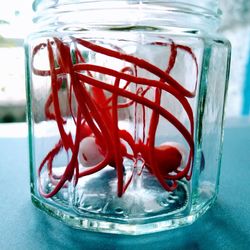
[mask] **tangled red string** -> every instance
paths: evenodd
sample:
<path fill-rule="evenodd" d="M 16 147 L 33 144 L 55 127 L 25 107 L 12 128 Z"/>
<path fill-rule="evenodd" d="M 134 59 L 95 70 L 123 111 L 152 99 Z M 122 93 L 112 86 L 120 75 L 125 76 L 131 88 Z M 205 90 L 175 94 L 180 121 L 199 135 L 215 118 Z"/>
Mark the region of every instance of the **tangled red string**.
<path fill-rule="evenodd" d="M 47 198 L 54 196 L 59 190 L 67 185 L 67 181 L 73 181 L 76 186 L 79 178 L 96 173 L 108 165 L 113 166 L 117 175 L 117 193 L 119 197 L 125 192 L 133 178 L 135 170 L 124 184 L 124 175 L 126 170 L 123 165 L 124 157 L 132 160 L 136 169 L 138 158 L 158 180 L 165 190 L 172 191 L 177 187 L 177 180 L 184 178 L 190 180 L 192 173 L 192 163 L 194 155 L 194 121 L 193 112 L 188 99 L 195 97 L 198 74 L 198 67 L 196 58 L 190 47 L 176 44 L 172 41 L 168 43 L 156 42 L 150 45 L 165 46 L 170 46 L 170 55 L 166 72 L 145 60 L 127 54 L 118 48 L 108 48 L 83 39 L 71 37 L 71 44 L 64 42 L 57 38 L 38 45 L 33 49 L 32 62 L 33 74 L 41 76 L 50 76 L 51 82 L 51 91 L 45 104 L 45 113 L 46 119 L 56 121 L 60 136 L 60 140 L 41 162 L 38 171 L 40 193 Z M 194 90 L 190 91 L 169 75 L 175 64 L 179 49 L 191 55 L 196 67 L 196 80 Z M 183 155 L 178 146 L 168 144 L 155 146 L 156 133 L 160 117 L 172 124 L 184 138 L 188 146 L 188 156 L 184 166 L 182 166 Z M 141 104 L 143 116 L 143 134 L 142 139 L 136 141 L 129 132 L 118 127 L 118 110 Z M 130 64 L 119 71 L 99 65 L 87 63 L 81 52 L 82 48 L 110 58 L 114 58 Z M 163 92 L 171 94 L 180 104 L 186 113 L 189 121 L 189 130 L 176 117 L 161 105 L 161 97 Z M 65 130 L 65 125 L 68 121 L 63 118 L 59 98 L 59 91 L 62 87 L 66 75 L 68 80 L 66 85 L 68 96 L 67 100 L 71 116 L 75 124 L 75 136 Z M 62 175 L 56 175 L 53 171 L 53 163 L 55 156 L 63 149 L 70 152 L 71 157 Z M 38 51 L 47 48 L 49 64 L 49 70 L 42 70 L 35 68 L 34 61 Z M 50 181 L 54 184 L 54 189 L 47 194 L 41 184 L 41 175 L 46 167 Z M 154 80 L 138 76 L 136 71 L 140 68 L 159 78 L 159 80 Z M 151 109 L 151 113 L 148 132 L 146 137 L 145 130 L 146 119 L 145 114 L 145 109 Z M 95 77 L 96 73 L 114 78 L 114 82 L 110 83 Z M 150 88 L 154 90 L 154 100 L 147 99 L 146 95 Z M 127 88 L 132 84 L 139 85 L 134 93 Z M 72 103 L 73 95 L 76 101 L 76 115 L 73 111 Z M 123 97 L 129 101 L 120 103 L 118 97 Z M 88 167 L 81 170 L 80 164 Z M 91 148 L 88 153 L 86 148 Z M 127 151 L 129 146 L 131 152 Z M 108 97 L 106 93 L 111 93 Z"/>

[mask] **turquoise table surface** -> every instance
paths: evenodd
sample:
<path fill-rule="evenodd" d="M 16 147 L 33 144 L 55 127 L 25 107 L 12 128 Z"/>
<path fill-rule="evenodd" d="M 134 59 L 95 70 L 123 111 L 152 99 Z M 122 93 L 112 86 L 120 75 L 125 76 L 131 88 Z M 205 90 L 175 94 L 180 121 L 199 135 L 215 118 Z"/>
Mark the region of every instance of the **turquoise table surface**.
<path fill-rule="evenodd" d="M 29 175 L 27 141 L 26 136 L 27 132 L 25 124 L 0 124 L 0 250 L 17 249 L 25 250 L 62 249 L 109 249 L 130 250 L 137 249 L 146 250 L 169 249 L 173 250 L 180 249 L 230 249 L 235 250 L 250 249 L 250 119 L 237 119 L 233 121 L 227 121 L 225 130 L 220 189 L 218 199 L 213 207 L 193 225 L 174 230 L 142 236 L 128 236 L 104 234 L 75 230 L 46 215 L 32 205 L 29 192 Z"/>

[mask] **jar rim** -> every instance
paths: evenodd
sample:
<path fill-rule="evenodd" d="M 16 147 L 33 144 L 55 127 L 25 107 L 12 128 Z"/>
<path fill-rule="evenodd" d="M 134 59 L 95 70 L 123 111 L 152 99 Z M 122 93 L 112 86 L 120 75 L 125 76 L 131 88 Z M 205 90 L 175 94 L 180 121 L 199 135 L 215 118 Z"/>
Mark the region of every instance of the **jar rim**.
<path fill-rule="evenodd" d="M 181 2 L 183 1 L 187 2 L 187 0 L 179 0 L 175 1 L 171 0 L 154 1 L 150 0 L 87 0 L 83 1 L 63 0 L 34 0 L 38 5 L 33 7 L 36 9 L 33 22 L 43 26 L 53 25 L 57 24 L 61 25 L 65 25 L 81 23 L 85 25 L 85 28 L 91 27 L 91 29 L 101 27 L 119 27 L 123 26 L 128 27 L 132 26 L 165 27 L 182 28 L 196 30 L 213 31 L 217 30 L 220 20 L 221 13 L 219 9 L 215 12 L 199 6 Z M 197 0 L 189 0 L 193 2 Z M 208 2 L 212 0 L 204 0 Z"/>
<path fill-rule="evenodd" d="M 93 3 L 97 3 L 101 4 L 101 2 L 105 3 L 106 2 L 127 2 L 127 4 L 152 4 L 157 5 L 155 4 L 163 5 L 171 7 L 172 6 L 182 6 L 184 10 L 185 9 L 190 9 L 190 10 L 194 9 L 198 9 L 202 12 L 200 13 L 205 13 L 216 16 L 220 16 L 221 15 L 221 11 L 218 6 L 218 0 L 201 0 L 203 1 L 197 0 L 120 0 L 116 1 L 112 0 L 77 0 L 79 1 L 71 0 L 34 0 L 32 6 L 34 11 L 36 12 L 43 11 L 50 8 L 54 8 L 63 5 L 82 3 L 88 4 Z"/>

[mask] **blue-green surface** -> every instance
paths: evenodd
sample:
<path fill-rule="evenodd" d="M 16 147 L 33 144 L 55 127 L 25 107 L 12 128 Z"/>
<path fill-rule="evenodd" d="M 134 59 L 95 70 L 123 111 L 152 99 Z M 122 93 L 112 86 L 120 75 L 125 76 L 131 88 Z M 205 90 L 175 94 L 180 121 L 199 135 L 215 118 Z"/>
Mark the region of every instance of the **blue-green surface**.
<path fill-rule="evenodd" d="M 30 201 L 27 144 L 25 138 L 14 139 L 0 138 L 0 250 L 15 249 L 35 250 L 52 249 L 100 249 L 104 250 L 109 249 L 131 250 L 135 249 L 146 250 L 169 249 L 173 250 L 178 249 L 235 249 L 239 250 L 250 249 L 250 128 L 250 120 L 242 120 L 242 122 L 238 122 L 225 129 L 225 138 L 221 177 L 220 191 L 217 202 L 207 213 L 191 226 L 175 230 L 142 236 L 125 236 L 93 233 L 75 230 L 46 215 L 42 212 L 34 207 Z"/>

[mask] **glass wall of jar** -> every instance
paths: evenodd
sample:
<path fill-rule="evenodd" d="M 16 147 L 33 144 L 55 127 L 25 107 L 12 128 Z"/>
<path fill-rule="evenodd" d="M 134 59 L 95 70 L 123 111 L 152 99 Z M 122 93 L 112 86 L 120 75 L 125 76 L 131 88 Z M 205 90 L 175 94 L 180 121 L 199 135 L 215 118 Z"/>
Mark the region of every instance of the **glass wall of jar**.
<path fill-rule="evenodd" d="M 218 189 L 222 141 L 224 107 L 229 68 L 230 46 L 229 42 L 215 33 L 220 14 L 215 1 L 148 1 L 69 1 L 35 1 L 36 17 L 36 31 L 29 36 L 26 42 L 27 74 L 27 95 L 30 153 L 31 193 L 33 203 L 41 209 L 74 227 L 95 231 L 128 234 L 142 234 L 174 228 L 190 224 L 206 211 L 215 200 Z"/>

